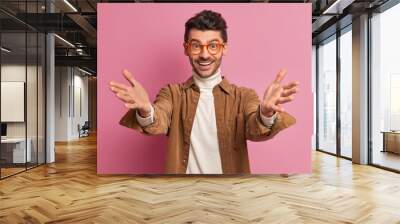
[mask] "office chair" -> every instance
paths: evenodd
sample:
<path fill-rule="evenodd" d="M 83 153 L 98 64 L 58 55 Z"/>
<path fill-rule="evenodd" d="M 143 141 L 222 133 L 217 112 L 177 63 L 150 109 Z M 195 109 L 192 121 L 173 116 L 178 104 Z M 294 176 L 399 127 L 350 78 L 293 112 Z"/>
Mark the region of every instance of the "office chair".
<path fill-rule="evenodd" d="M 81 128 L 79 124 L 78 123 L 79 134 L 79 138 L 82 137 L 86 137 L 90 134 L 88 133 L 90 128 L 89 121 L 85 121 L 84 125 Z"/>

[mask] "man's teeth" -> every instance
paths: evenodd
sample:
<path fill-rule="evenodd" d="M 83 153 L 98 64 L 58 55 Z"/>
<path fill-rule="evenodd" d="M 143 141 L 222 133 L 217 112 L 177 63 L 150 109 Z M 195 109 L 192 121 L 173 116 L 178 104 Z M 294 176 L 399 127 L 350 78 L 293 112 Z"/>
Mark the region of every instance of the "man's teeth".
<path fill-rule="evenodd" d="M 213 62 L 199 62 L 199 64 L 205 66 L 205 65 L 209 65 Z"/>

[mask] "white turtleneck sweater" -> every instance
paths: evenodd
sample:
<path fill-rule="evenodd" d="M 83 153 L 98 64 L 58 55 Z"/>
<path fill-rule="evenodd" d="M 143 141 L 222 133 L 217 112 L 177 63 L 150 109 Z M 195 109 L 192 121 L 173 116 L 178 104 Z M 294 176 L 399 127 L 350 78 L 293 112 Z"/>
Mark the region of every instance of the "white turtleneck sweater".
<path fill-rule="evenodd" d="M 200 88 L 200 95 L 197 107 L 193 125 L 190 138 L 190 143 L 188 164 L 186 174 L 223 174 L 220 157 L 215 114 L 214 99 L 212 89 L 222 81 L 222 76 L 219 68 L 216 73 L 209 77 L 203 78 L 198 75 L 194 72 L 192 73 L 195 84 Z M 136 116 L 139 124 L 143 127 L 153 123 L 154 109 L 151 107 L 151 113 L 149 117 L 142 118 L 137 112 Z M 263 123 L 267 126 L 272 126 L 276 117 L 275 115 L 269 118 L 264 116 L 260 113 Z"/>
<path fill-rule="evenodd" d="M 212 89 L 222 81 L 222 77 L 219 70 L 213 75 L 206 78 L 201 77 L 194 72 L 192 73 L 195 84 L 200 88 L 200 95 L 196 111 L 190 139 L 190 145 L 188 163 L 186 174 L 222 174 L 221 160 L 220 156 L 215 115 L 214 98 Z"/>

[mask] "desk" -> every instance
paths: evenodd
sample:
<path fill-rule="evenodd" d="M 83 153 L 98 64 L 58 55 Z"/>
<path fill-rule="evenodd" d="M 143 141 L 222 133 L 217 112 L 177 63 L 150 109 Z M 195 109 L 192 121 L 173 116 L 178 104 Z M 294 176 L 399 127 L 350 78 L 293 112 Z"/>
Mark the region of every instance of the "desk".
<path fill-rule="evenodd" d="M 20 163 L 31 162 L 31 148 L 32 142 L 30 138 L 27 138 L 27 141 L 25 142 L 25 138 L 8 138 L 4 139 L 1 139 L 1 159 L 5 159 L 6 163 Z M 27 142 L 28 143 L 25 152 L 25 144 Z"/>
<path fill-rule="evenodd" d="M 382 152 L 390 152 L 400 154 L 400 131 L 386 131 L 380 133 L 383 133 L 383 148 Z"/>

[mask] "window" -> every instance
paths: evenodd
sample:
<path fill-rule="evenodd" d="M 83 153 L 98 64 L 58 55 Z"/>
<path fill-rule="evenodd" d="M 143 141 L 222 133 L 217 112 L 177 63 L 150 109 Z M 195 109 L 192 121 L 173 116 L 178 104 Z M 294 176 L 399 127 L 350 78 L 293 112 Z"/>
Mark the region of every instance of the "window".
<path fill-rule="evenodd" d="M 318 108 L 318 149 L 332 153 L 336 153 L 336 74 L 336 36 L 333 36 L 324 43 L 320 44 L 318 50 Z"/>
<path fill-rule="evenodd" d="M 352 34 L 351 25 L 342 31 L 340 38 L 340 145 L 340 154 L 345 157 L 352 158 Z"/>
<path fill-rule="evenodd" d="M 371 123 L 372 153 L 371 155 L 373 164 L 397 170 L 400 170 L 400 97 L 400 65 L 399 61 L 400 43 L 400 34 L 398 31 L 398 23 L 400 20 L 400 5 L 397 5 L 379 14 L 375 14 L 371 19 L 371 85 L 371 97 L 370 102 L 372 111 L 370 117 Z"/>

